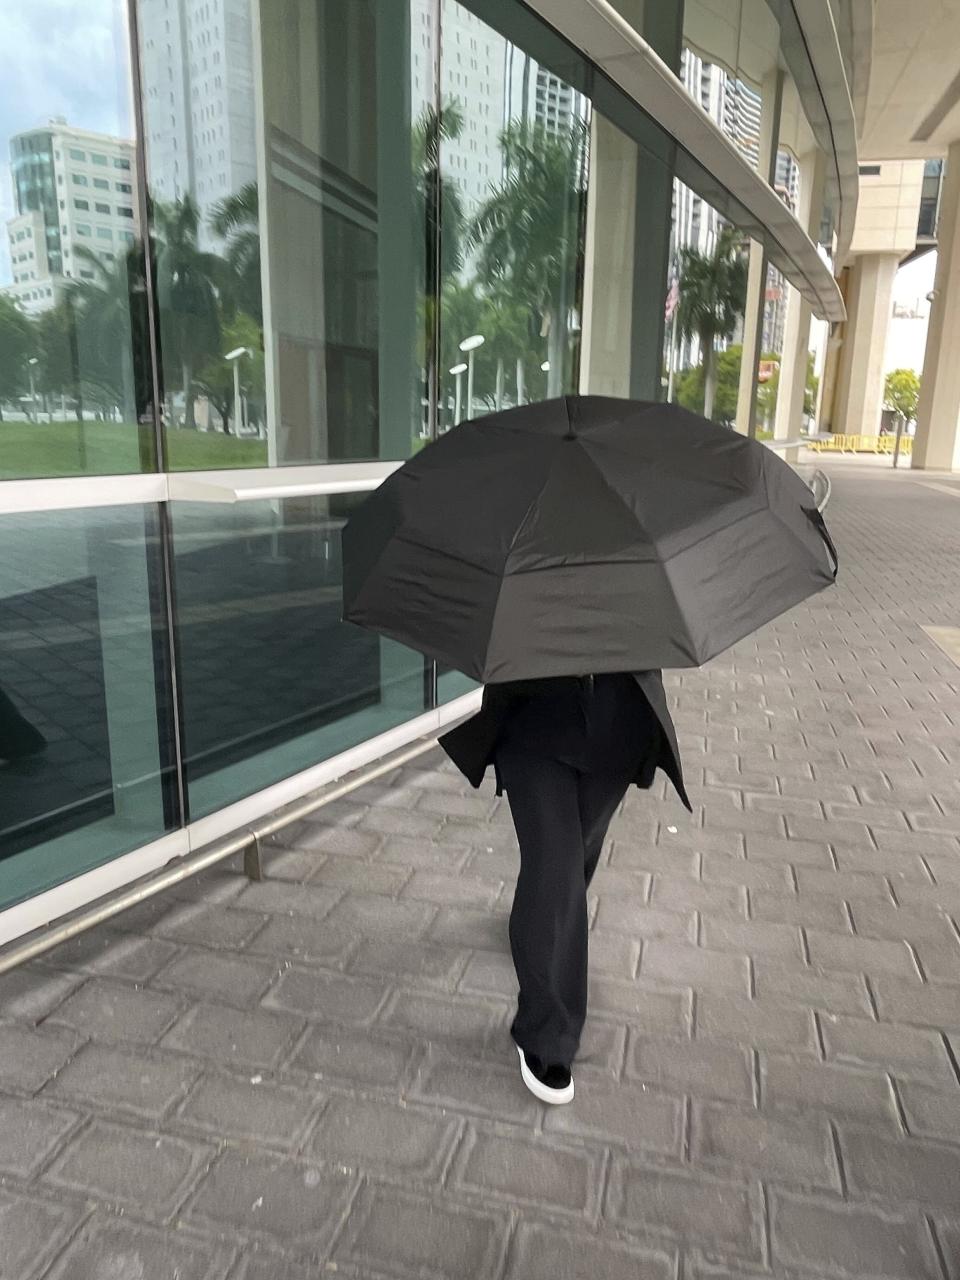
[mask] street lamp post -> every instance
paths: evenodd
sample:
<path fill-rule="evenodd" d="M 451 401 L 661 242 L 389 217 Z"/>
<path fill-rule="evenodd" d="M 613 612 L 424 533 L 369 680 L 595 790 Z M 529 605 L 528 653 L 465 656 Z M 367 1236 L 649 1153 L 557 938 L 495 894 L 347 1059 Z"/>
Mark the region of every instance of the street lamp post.
<path fill-rule="evenodd" d="M 249 348 L 245 346 L 241 346 L 226 354 L 224 359 L 232 364 L 234 388 L 234 417 L 235 433 L 239 438 L 243 417 L 240 393 L 239 360 L 243 355 L 253 355 Z"/>
<path fill-rule="evenodd" d="M 467 420 L 472 419 L 473 413 L 474 383 L 474 358 L 475 352 L 485 341 L 484 335 L 476 334 L 466 338 L 459 343 L 459 349 L 468 355 Z"/>
<path fill-rule="evenodd" d="M 39 418 L 36 401 L 34 370 L 39 361 L 37 357 L 32 357 L 27 360 L 30 389 L 30 402 L 33 421 L 37 423 Z"/>
<path fill-rule="evenodd" d="M 461 416 L 461 407 L 462 377 L 463 373 L 467 371 L 468 367 L 467 363 L 460 363 L 450 368 L 450 373 L 455 376 L 455 402 L 454 425 L 460 424 Z"/>

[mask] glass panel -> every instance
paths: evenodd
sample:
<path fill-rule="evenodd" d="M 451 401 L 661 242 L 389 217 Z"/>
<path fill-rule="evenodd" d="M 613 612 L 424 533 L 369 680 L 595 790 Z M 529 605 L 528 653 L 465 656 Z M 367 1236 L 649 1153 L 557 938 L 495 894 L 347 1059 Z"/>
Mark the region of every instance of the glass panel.
<path fill-rule="evenodd" d="M 458 671 L 439 668 L 437 678 L 437 699 L 438 705 L 443 705 L 479 688 L 480 684 Z"/>
<path fill-rule="evenodd" d="M 746 247 L 751 220 L 667 134 L 608 81 L 598 76 L 594 85 L 585 278 L 584 335 L 580 385 L 582 390 L 638 398 L 675 400 L 728 424 L 735 419 L 747 276 Z"/>
<path fill-rule="evenodd" d="M 584 277 L 584 319 L 579 390 L 596 394 L 658 400 L 664 395 L 666 374 L 663 359 L 665 322 L 669 322 L 669 280 L 674 146 L 664 133 L 604 81 L 597 80 L 594 95 Z"/>
<path fill-rule="evenodd" d="M 753 167 L 757 165 L 756 133 L 759 123 L 759 104 L 743 92 L 748 88 L 739 79 L 738 68 L 741 27 L 741 0 L 732 0 L 719 7 L 708 0 L 687 0 L 684 6 L 683 46 L 680 77 L 689 94 L 713 120 Z M 755 115 L 757 128 L 751 128 Z"/>
<path fill-rule="evenodd" d="M 425 711 L 427 684 L 423 657 L 342 621 L 340 531 L 348 514 L 364 495 L 324 498 L 293 498 L 278 502 L 252 502 L 229 507 L 177 503 L 173 508 L 184 745 L 190 816 L 196 818 L 339 753 Z"/>
<path fill-rule="evenodd" d="M 472 7 L 443 0 L 441 18 L 440 206 L 443 220 L 439 288 L 441 301 L 439 430 L 446 430 L 459 421 L 510 406 L 577 391 L 579 378 L 583 265 L 590 117 L 585 63 L 519 6 L 493 2 Z"/>
<path fill-rule="evenodd" d="M 696 100 L 750 165 L 766 177 L 770 151 L 764 147 L 764 116 L 775 107 L 780 59 L 780 0 L 738 0 L 720 5 L 713 0 L 687 0 L 684 6 L 681 78 L 689 94 Z"/>
<path fill-rule="evenodd" d="M 764 289 L 759 361 L 757 371 L 755 428 L 758 439 L 770 439 L 774 435 L 780 386 L 780 376 L 784 347 L 785 325 L 791 287 L 773 264 L 768 264 Z"/>
<path fill-rule="evenodd" d="M 930 239 L 936 237 L 939 206 L 943 177 L 943 160 L 929 160 L 925 162 L 922 184 L 917 233 L 919 239 Z M 864 166 L 860 166 L 862 174 Z"/>
<path fill-rule="evenodd" d="M 669 313 L 665 364 L 668 372 L 668 399 L 731 427 L 737 416 L 738 392 L 742 354 L 748 273 L 748 241 L 739 228 L 678 179 L 675 184 L 675 211 L 671 260 L 674 272 L 666 306 Z"/>
<path fill-rule="evenodd" d="M 0 84 L 0 153 L 9 160 L 12 198 L 0 247 L 0 479 L 155 470 L 154 433 L 151 426 L 151 376 L 146 351 L 144 274 L 135 207 L 104 213 L 96 237 L 85 219 L 94 166 L 109 161 L 132 172 L 135 168 L 126 0 L 103 0 L 95 6 L 66 6 L 56 17 L 54 38 L 45 6 L 0 4 L 0 21 L 8 54 Z M 137 232 L 134 245 L 118 236 L 122 227 Z"/>
<path fill-rule="evenodd" d="M 169 464 L 173 469 L 273 465 L 409 456 L 424 433 L 426 204 L 429 163 L 421 144 L 434 102 L 435 21 L 433 0 L 234 0 L 222 5 L 170 6 L 139 0 L 149 185 L 154 207 L 161 356 Z"/>
<path fill-rule="evenodd" d="M 159 571 L 157 514 L 154 508 L 118 507 L 107 509 L 3 516 L 0 520 L 0 908 L 59 883 L 157 837 L 176 824 L 172 782 L 172 739 L 165 704 L 170 678 L 163 630 L 157 625 L 155 592 Z"/>

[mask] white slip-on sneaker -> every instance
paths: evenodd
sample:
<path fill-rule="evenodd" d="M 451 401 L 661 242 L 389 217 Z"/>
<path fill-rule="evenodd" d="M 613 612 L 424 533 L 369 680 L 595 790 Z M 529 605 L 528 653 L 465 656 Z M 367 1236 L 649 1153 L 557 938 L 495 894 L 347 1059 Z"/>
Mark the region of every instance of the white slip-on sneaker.
<path fill-rule="evenodd" d="M 522 1079 L 529 1091 L 540 1100 L 551 1105 L 559 1105 L 572 1102 L 574 1095 L 574 1082 L 569 1069 L 560 1065 L 552 1065 L 546 1066 L 534 1055 L 527 1056 L 521 1046 L 516 1046 L 519 1054 Z"/>

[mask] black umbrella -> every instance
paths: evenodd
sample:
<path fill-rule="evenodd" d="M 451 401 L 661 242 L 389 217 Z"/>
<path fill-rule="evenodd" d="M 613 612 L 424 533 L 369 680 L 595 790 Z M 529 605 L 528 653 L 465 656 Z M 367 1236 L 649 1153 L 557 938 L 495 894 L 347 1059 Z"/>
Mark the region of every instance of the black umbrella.
<path fill-rule="evenodd" d="M 462 424 L 420 452 L 390 477 L 350 519 L 343 531 L 345 619 L 402 642 L 485 683 L 545 676 L 699 665 L 835 580 L 837 555 L 807 485 L 788 465 L 762 444 L 672 405 L 587 396 L 540 402 Z"/>

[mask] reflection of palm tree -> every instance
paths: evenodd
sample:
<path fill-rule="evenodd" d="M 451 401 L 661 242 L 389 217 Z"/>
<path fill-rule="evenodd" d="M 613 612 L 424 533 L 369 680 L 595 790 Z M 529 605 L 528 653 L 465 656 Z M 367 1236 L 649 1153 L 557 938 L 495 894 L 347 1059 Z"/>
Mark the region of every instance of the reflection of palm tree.
<path fill-rule="evenodd" d="M 211 225 L 216 234 L 227 241 L 226 260 L 232 276 L 231 287 L 235 303 L 262 327 L 261 258 L 258 189 L 255 181 L 251 181 L 229 196 L 217 203 L 212 210 Z"/>
<path fill-rule="evenodd" d="M 131 267 L 137 268 L 139 259 L 132 264 L 130 255 L 104 259 L 85 246 L 76 246 L 75 255 L 92 269 L 93 280 L 77 280 L 70 286 L 70 295 L 79 305 L 77 334 L 84 374 L 89 381 L 98 383 L 119 396 L 125 422 L 136 422 L 137 415 L 132 348 L 131 299 Z M 89 359 L 82 359 L 83 351 L 89 352 Z"/>
<path fill-rule="evenodd" d="M 435 368 L 438 339 L 440 300 L 446 282 L 451 281 L 461 267 L 464 215 L 459 193 L 454 183 L 440 172 L 441 142 L 459 137 L 463 127 L 463 114 L 457 102 L 446 102 L 439 111 L 429 106 L 424 109 L 414 127 L 412 135 L 412 163 L 414 178 L 414 213 L 416 234 L 424 236 L 423 266 L 419 292 L 423 300 L 423 366 L 428 370 Z"/>
<path fill-rule="evenodd" d="M 584 168 L 587 150 L 584 123 L 577 120 L 568 131 L 555 136 L 539 124 L 512 123 L 503 133 L 501 141 L 507 174 L 476 215 L 472 236 L 479 250 L 479 270 L 488 291 L 499 287 L 540 316 L 540 335 L 546 334 L 549 369 L 547 395 L 559 395 L 564 385 L 567 314 L 573 302 L 572 287 L 578 257 L 585 185 Z"/>
<path fill-rule="evenodd" d="M 450 368 L 462 362 L 464 357 L 457 346 L 461 338 L 482 331 L 483 301 L 472 281 L 464 284 L 454 277 L 446 282 L 442 295 L 442 324 L 440 336 L 440 361 L 438 373 L 441 388 L 449 387 Z M 475 354 L 476 365 L 482 369 L 482 362 L 485 356 L 485 350 L 482 346 Z M 445 409 L 449 408 L 449 400 L 443 395 L 440 404 L 440 417 L 442 421 Z M 446 424 L 452 426 L 452 420 Z"/>
<path fill-rule="evenodd" d="M 488 356 L 496 359 L 496 374 L 494 408 L 499 411 L 503 406 L 507 359 L 515 361 L 516 386 L 515 404 L 522 404 L 524 400 L 524 356 L 530 346 L 529 324 L 526 310 L 501 285 L 485 298 L 479 331 L 489 336 L 486 346 Z"/>
<path fill-rule="evenodd" d="M 727 226 L 720 232 L 713 254 L 704 254 L 690 247 L 680 248 L 679 298 L 677 316 L 678 331 L 684 339 L 697 338 L 701 349 L 704 372 L 704 416 L 712 417 L 716 389 L 715 348 L 716 341 L 730 338 L 745 307 L 747 269 L 734 228 Z"/>
<path fill-rule="evenodd" d="M 462 264 L 464 215 L 459 192 L 453 181 L 440 173 L 442 142 L 458 139 L 463 129 L 464 119 L 460 104 L 454 100 L 442 105 L 439 111 L 429 106 L 424 108 L 413 129 L 413 169 L 415 176 L 416 190 L 414 214 L 417 228 L 426 228 L 427 270 L 429 280 L 438 241 L 440 246 L 439 285 L 459 271 Z"/>
<path fill-rule="evenodd" d="M 189 194 L 173 204 L 156 204 L 155 215 L 158 239 L 157 256 L 157 295 L 164 362 L 179 365 L 185 404 L 186 426 L 195 426 L 192 386 L 194 368 L 220 349 L 220 320 L 217 294 L 225 279 L 223 259 L 201 250 L 198 245 L 199 213 Z"/>

